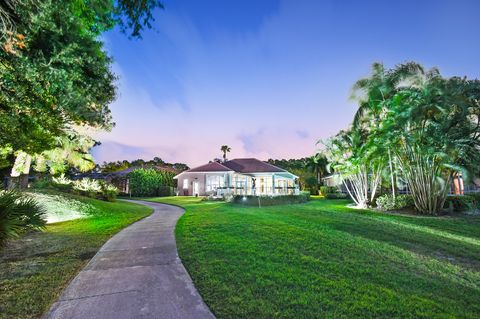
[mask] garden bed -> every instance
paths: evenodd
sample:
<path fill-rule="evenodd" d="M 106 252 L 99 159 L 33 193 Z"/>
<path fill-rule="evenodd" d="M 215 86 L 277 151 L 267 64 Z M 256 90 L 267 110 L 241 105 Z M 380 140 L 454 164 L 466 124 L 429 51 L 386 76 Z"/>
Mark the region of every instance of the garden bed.
<path fill-rule="evenodd" d="M 233 203 L 244 206 L 270 206 L 279 205 L 298 204 L 307 203 L 310 199 L 310 194 L 307 192 L 303 192 L 298 195 L 288 195 L 266 196 L 254 196 L 250 195 L 246 196 L 241 195 L 237 195 L 233 197 Z"/>

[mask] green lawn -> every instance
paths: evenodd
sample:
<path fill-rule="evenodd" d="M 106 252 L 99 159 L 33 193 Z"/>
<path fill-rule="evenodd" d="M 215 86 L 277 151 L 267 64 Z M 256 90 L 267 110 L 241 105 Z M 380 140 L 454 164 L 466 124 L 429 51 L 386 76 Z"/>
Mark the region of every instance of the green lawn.
<path fill-rule="evenodd" d="M 196 198 L 151 198 L 150 200 L 186 206 L 186 213 L 178 222 L 176 232 L 179 254 L 204 299 L 218 318 L 411 318 L 415 317 L 434 318 L 480 318 L 480 217 L 423 217 L 390 215 L 369 211 L 361 211 L 344 207 L 349 202 L 316 199 L 307 204 L 261 208 L 245 208 L 223 203 L 201 202 Z"/>
<path fill-rule="evenodd" d="M 95 213 L 88 218 L 69 221 L 48 225 L 45 231 L 28 234 L 17 240 L 12 241 L 4 250 L 0 250 L 0 318 L 39 318 L 58 297 L 62 290 L 69 282 L 85 265 L 94 255 L 102 245 L 106 241 L 114 234 L 128 225 L 150 214 L 152 210 L 145 206 L 119 201 L 113 203 L 74 196 L 68 196 L 96 207 Z"/>

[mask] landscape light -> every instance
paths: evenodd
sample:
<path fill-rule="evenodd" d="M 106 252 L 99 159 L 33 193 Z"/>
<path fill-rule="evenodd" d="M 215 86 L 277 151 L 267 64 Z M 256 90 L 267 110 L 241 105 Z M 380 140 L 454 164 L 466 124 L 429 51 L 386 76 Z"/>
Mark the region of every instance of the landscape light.
<path fill-rule="evenodd" d="M 246 196 L 243 196 L 242 200 L 243 198 L 243 201 L 246 201 L 247 197 L 246 199 Z"/>

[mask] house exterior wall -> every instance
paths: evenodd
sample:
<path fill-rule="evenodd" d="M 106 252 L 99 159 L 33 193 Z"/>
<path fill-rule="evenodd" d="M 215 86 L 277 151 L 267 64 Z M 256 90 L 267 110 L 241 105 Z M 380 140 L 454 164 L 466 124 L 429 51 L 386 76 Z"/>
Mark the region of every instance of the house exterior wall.
<path fill-rule="evenodd" d="M 198 182 L 199 187 L 198 192 L 199 190 L 198 196 L 205 196 L 206 174 L 201 172 L 197 173 L 191 172 L 193 173 L 188 173 L 182 174 L 178 177 L 177 182 L 178 180 L 177 187 L 177 194 L 180 196 L 196 196 L 193 192 L 193 183 Z M 187 188 L 183 187 L 186 179 Z"/>
<path fill-rule="evenodd" d="M 194 191 L 194 182 L 198 182 L 198 196 L 206 196 L 210 195 L 221 196 L 226 194 L 243 195 L 273 195 L 298 194 L 298 187 L 295 183 L 295 179 L 272 173 L 246 174 L 242 174 L 230 172 L 188 172 L 182 174 L 177 177 L 177 194 L 180 196 L 195 196 Z M 211 190 L 207 189 L 207 176 L 222 176 L 224 181 L 223 186 L 215 190 Z M 253 188 L 253 179 L 255 179 L 255 188 Z"/>

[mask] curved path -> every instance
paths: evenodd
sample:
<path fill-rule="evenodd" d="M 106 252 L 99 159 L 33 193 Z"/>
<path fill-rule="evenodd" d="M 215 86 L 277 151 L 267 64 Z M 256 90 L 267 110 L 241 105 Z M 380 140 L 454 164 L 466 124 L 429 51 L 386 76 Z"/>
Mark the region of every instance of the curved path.
<path fill-rule="evenodd" d="M 154 212 L 149 216 L 127 227 L 107 241 L 82 271 L 75 277 L 56 302 L 52 306 L 44 318 L 90 318 L 114 319 L 127 318 L 157 318 L 168 319 L 172 318 L 190 319 L 215 318 L 203 301 L 178 257 L 174 233 L 175 224 L 184 211 L 178 207 L 151 202 L 133 201 L 154 208 Z"/>

